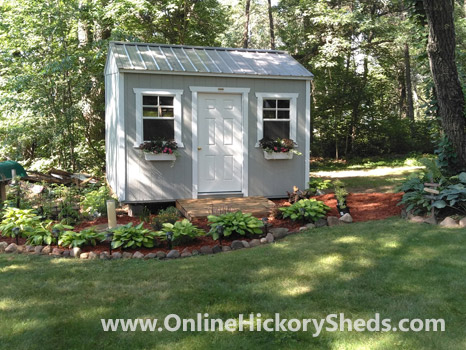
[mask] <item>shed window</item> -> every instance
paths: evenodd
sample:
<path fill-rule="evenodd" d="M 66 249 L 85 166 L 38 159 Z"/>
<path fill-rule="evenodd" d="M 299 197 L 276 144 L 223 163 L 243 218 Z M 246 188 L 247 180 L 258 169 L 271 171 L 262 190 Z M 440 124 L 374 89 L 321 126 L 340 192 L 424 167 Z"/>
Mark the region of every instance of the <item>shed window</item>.
<path fill-rule="evenodd" d="M 174 108 L 174 96 L 147 95 L 142 95 L 143 103 L 142 107 L 143 129 L 143 141 L 150 141 L 160 139 L 175 139 L 174 126 L 175 119 Z"/>
<path fill-rule="evenodd" d="M 266 138 L 274 139 L 279 138 L 290 138 L 296 142 L 296 135 L 297 117 L 296 106 L 298 94 L 296 93 L 256 93 L 257 101 L 257 140 L 256 147 L 259 147 L 259 140 Z"/>
<path fill-rule="evenodd" d="M 271 139 L 282 138 L 290 138 L 290 99 L 263 99 L 263 137 Z"/>
<path fill-rule="evenodd" d="M 182 111 L 181 104 L 181 98 L 182 90 L 163 90 L 141 89 L 134 89 L 136 96 L 136 138 L 135 147 L 137 147 L 144 141 L 148 141 L 160 139 L 167 140 L 175 140 L 179 147 L 183 147 L 181 136 L 181 115 Z"/>

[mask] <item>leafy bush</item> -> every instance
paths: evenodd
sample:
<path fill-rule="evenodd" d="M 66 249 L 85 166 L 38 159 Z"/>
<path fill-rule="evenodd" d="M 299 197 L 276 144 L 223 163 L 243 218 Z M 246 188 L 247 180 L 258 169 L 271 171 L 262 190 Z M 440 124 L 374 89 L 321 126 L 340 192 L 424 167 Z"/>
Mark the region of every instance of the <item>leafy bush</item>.
<path fill-rule="evenodd" d="M 156 217 L 155 216 L 152 222 L 152 226 L 155 230 L 159 231 L 163 229 L 163 224 L 166 223 L 174 224 L 179 218 L 180 217 L 178 209 L 172 206 L 170 207 L 165 208 L 167 209 L 161 209 Z"/>
<path fill-rule="evenodd" d="M 335 187 L 334 188 L 335 196 L 337 200 L 338 206 L 342 209 L 346 208 L 346 198 L 348 194 L 348 192 L 344 186 L 343 182 L 337 179 L 334 183 Z"/>
<path fill-rule="evenodd" d="M 167 233 L 172 231 L 173 235 L 172 241 L 173 245 L 178 245 L 190 242 L 195 238 L 204 235 L 205 233 L 203 230 L 198 228 L 186 219 L 181 220 L 183 221 L 178 221 L 173 224 L 171 223 L 164 223 L 161 231 L 157 231 L 157 236 L 163 240 L 167 240 Z"/>
<path fill-rule="evenodd" d="M 309 187 L 309 189 L 308 190 L 314 193 L 316 193 L 326 189 L 330 187 L 332 183 L 331 180 L 326 180 L 316 177 L 311 177 L 309 183 L 308 181 Z"/>
<path fill-rule="evenodd" d="M 105 240 L 106 236 L 105 232 L 98 232 L 92 227 L 83 230 L 79 232 L 69 231 L 65 231 L 60 237 L 58 241 L 58 245 L 71 248 L 74 247 L 80 247 L 86 245 L 90 245 L 95 246 L 99 242 Z"/>
<path fill-rule="evenodd" d="M 459 183 L 451 184 L 442 189 L 437 197 L 439 198 L 433 203 L 433 206 L 439 209 L 449 207 L 462 212 L 466 212 L 466 173 L 462 172 L 457 176 L 452 177 L 450 180 L 454 181 Z"/>
<path fill-rule="evenodd" d="M 3 219 L 0 225 L 0 231 L 4 237 L 16 237 L 15 231 L 19 229 L 19 236 L 26 237 L 29 233 L 33 233 L 35 229 L 40 229 L 40 223 L 41 217 L 36 214 L 32 209 L 20 209 L 12 207 L 7 207 L 9 208 L 5 208 L 3 215 Z"/>
<path fill-rule="evenodd" d="M 155 246 L 154 238 L 156 237 L 156 233 L 149 230 L 143 228 L 143 223 L 133 227 L 133 223 L 129 223 L 126 225 L 122 226 L 112 229 L 113 234 L 112 247 L 114 249 L 121 247 L 124 248 L 134 248 L 143 246 L 147 248 L 151 248 Z"/>
<path fill-rule="evenodd" d="M 417 175 L 410 175 L 406 180 L 398 189 L 398 191 L 405 192 L 405 193 L 413 191 L 420 191 L 422 192 L 424 187 L 424 183 L 421 178 Z"/>
<path fill-rule="evenodd" d="M 81 204 L 83 211 L 90 215 L 95 217 L 106 214 L 106 201 L 112 198 L 109 189 L 106 185 L 101 185 L 98 189 L 94 189 L 89 191 L 82 196 Z"/>
<path fill-rule="evenodd" d="M 431 209 L 431 203 L 430 199 L 426 198 L 426 194 L 422 191 L 411 191 L 405 193 L 402 198 L 398 205 L 404 205 L 407 212 L 413 211 L 416 214 L 427 212 Z"/>
<path fill-rule="evenodd" d="M 283 218 L 289 218 L 294 221 L 301 220 L 303 221 L 314 222 L 321 218 L 325 217 L 327 211 L 331 209 L 321 201 L 318 201 L 314 199 L 303 199 L 287 207 L 283 207 L 279 209 L 283 212 Z"/>
<path fill-rule="evenodd" d="M 27 239 L 26 243 L 30 245 L 34 245 L 34 246 L 46 244 L 47 245 L 53 244 L 57 242 L 59 236 L 66 230 L 71 230 L 74 228 L 71 226 L 65 225 L 61 223 L 53 225 L 53 221 L 48 221 L 47 223 L 43 223 L 31 233 L 29 233 Z"/>
<path fill-rule="evenodd" d="M 208 232 L 216 241 L 219 237 L 217 229 L 218 225 L 223 227 L 223 236 L 229 236 L 233 233 L 237 233 L 241 235 L 245 235 L 246 233 L 255 234 L 261 234 L 262 232 L 263 222 L 259 219 L 255 217 L 250 214 L 245 214 L 240 211 L 237 211 L 233 213 L 228 213 L 217 216 L 213 215 L 209 215 L 208 218 L 209 225 L 212 229 Z"/>

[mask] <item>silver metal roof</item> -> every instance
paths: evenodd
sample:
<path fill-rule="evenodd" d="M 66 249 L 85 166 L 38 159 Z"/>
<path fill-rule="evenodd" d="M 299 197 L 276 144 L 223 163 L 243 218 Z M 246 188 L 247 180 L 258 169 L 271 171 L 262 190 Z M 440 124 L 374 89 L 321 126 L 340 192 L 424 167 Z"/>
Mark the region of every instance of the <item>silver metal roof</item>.
<path fill-rule="evenodd" d="M 151 72 L 167 72 L 208 75 L 212 74 L 217 75 L 225 74 L 233 75 L 270 76 L 310 78 L 314 76 L 297 61 L 284 51 L 225 48 L 187 46 L 156 44 L 116 42 L 111 42 L 109 54 L 114 55 L 118 69 Z"/>

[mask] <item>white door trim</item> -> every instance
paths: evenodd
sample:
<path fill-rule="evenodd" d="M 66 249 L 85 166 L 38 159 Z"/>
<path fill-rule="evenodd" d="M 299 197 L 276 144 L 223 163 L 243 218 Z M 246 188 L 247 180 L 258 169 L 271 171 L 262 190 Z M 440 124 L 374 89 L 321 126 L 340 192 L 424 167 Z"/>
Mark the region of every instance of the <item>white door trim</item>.
<path fill-rule="evenodd" d="M 248 195 L 248 108 L 249 104 L 248 97 L 250 90 L 249 88 L 226 88 L 193 86 L 189 86 L 192 93 L 192 198 L 194 199 L 198 198 L 198 181 L 199 183 L 198 155 L 198 93 L 215 93 L 224 94 L 222 93 L 238 94 L 242 94 L 242 175 L 242 193 L 246 198 Z"/>

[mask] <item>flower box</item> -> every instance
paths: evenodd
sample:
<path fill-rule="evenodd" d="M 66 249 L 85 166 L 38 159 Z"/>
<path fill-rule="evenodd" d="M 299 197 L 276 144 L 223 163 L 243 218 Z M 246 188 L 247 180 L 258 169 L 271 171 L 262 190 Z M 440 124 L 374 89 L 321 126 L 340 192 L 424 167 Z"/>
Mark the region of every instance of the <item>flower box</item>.
<path fill-rule="evenodd" d="M 291 152 L 268 152 L 264 151 L 264 158 L 267 160 L 283 160 L 292 159 L 293 157 L 293 153 Z"/>
<path fill-rule="evenodd" d="M 176 159 L 176 155 L 174 154 L 158 153 L 160 154 L 148 153 L 144 152 L 144 154 L 145 160 L 150 161 L 175 161 Z"/>

